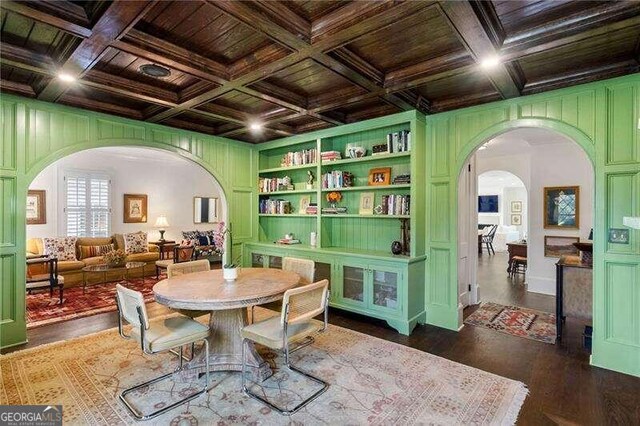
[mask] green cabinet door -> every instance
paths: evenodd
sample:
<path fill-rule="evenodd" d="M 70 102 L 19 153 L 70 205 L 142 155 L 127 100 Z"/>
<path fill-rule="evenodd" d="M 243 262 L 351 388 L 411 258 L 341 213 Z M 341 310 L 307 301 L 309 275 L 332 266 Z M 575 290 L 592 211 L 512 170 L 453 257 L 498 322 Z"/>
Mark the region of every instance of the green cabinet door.
<path fill-rule="evenodd" d="M 369 277 L 368 264 L 349 263 L 351 264 L 340 264 L 340 277 L 337 283 L 340 287 L 338 299 L 341 304 L 355 306 L 361 308 L 366 308 L 369 297 L 370 289 L 370 285 L 368 285 Z"/>

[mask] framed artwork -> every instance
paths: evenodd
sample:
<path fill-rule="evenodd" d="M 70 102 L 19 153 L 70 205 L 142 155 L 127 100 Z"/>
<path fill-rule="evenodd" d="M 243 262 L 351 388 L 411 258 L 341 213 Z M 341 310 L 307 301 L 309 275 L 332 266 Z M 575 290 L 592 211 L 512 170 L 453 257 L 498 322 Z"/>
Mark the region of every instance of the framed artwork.
<path fill-rule="evenodd" d="M 544 236 L 544 253 L 545 257 L 554 257 L 559 258 L 568 255 L 579 255 L 579 250 L 572 244 L 580 241 L 579 237 L 553 236 Z"/>
<path fill-rule="evenodd" d="M 203 197 L 196 196 L 194 199 L 194 224 L 211 223 L 215 223 L 218 221 L 217 210 L 217 203 L 218 199 L 214 197 Z"/>
<path fill-rule="evenodd" d="M 374 209 L 374 192 L 367 192 L 365 193 L 360 193 L 359 215 L 373 215 Z"/>
<path fill-rule="evenodd" d="M 301 197 L 299 203 L 299 214 L 306 214 L 307 208 L 310 204 L 311 200 L 311 196 L 306 195 Z"/>
<path fill-rule="evenodd" d="M 522 225 L 522 218 L 521 214 L 511 214 L 511 225 L 514 225 L 518 226 Z"/>
<path fill-rule="evenodd" d="M 579 229 L 579 186 L 570 186 L 566 187 L 544 187 L 544 229 Z"/>
<path fill-rule="evenodd" d="M 385 168 L 374 168 L 369 171 L 368 183 L 370 186 L 389 185 L 391 176 L 391 170 L 390 166 Z"/>
<path fill-rule="evenodd" d="M 147 223 L 147 194 L 124 194 L 124 214 L 123 223 Z"/>
<path fill-rule="evenodd" d="M 26 203 L 26 220 L 28 225 L 42 224 L 46 224 L 46 190 L 28 190 L 28 193 Z"/>
<path fill-rule="evenodd" d="M 522 201 L 511 201 L 511 212 L 514 213 L 522 213 Z"/>

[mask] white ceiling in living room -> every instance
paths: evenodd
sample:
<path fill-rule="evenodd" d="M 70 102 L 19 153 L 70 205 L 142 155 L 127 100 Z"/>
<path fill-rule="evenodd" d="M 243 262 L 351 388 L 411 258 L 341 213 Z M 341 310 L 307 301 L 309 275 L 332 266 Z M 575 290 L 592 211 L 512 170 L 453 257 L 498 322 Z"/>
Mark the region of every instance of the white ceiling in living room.
<path fill-rule="evenodd" d="M 486 143 L 481 148 L 476 151 L 479 158 L 520 154 L 527 154 L 532 147 L 550 144 L 563 144 L 572 143 L 572 140 L 559 133 L 550 130 L 537 128 L 520 128 L 508 131 L 492 139 Z"/>
<path fill-rule="evenodd" d="M 524 184 L 518 177 L 511 173 L 505 171 L 493 170 L 482 173 L 478 177 L 478 186 L 479 190 L 484 188 L 489 189 L 509 187 L 516 188 L 520 187 L 524 188 Z"/>
<path fill-rule="evenodd" d="M 193 164 L 191 161 L 177 154 L 156 149 L 143 147 L 104 147 L 100 148 L 91 149 L 91 152 L 96 154 L 119 158 L 130 161 L 155 162 L 166 164 L 182 165 L 189 164 Z"/>

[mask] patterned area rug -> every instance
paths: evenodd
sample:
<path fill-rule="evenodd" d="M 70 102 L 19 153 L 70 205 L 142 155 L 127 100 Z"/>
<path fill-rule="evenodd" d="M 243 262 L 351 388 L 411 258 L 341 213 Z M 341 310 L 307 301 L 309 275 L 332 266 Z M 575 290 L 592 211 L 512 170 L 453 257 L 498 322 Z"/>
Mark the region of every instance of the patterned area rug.
<path fill-rule="evenodd" d="M 57 323 L 72 319 L 90 316 L 105 312 L 115 311 L 117 308 L 115 302 L 115 289 L 116 281 L 102 284 L 92 284 L 87 287 L 87 292 L 83 293 L 82 286 L 65 289 L 64 294 L 63 304 L 59 304 L 58 292 L 54 291 L 54 297 L 50 297 L 48 291 L 42 291 L 26 296 L 27 330 L 45 325 Z M 146 277 L 145 279 L 137 278 L 128 280 L 126 286 L 142 292 L 147 302 L 154 300 L 152 289 L 157 281 L 154 277 Z"/>
<path fill-rule="evenodd" d="M 240 373 L 212 373 L 213 386 L 209 393 L 143 424 L 185 425 L 272 424 L 292 425 L 313 424 L 513 424 L 528 392 L 524 384 L 423 352 L 336 326 L 330 326 L 327 332 L 319 335 L 314 344 L 291 354 L 293 364 L 329 381 L 330 388 L 316 400 L 291 417 L 282 416 L 243 394 L 240 389 Z M 136 423 L 116 397 L 122 389 L 171 371 L 176 366 L 176 358 L 168 354 L 144 356 L 135 342 L 122 340 L 114 329 L 88 336 L 0 356 L 0 404 L 63 404 L 64 424 L 132 424 Z M 274 375 L 263 383 L 265 392 L 283 403 L 296 404 L 298 398 L 312 394 L 317 386 L 294 372 L 279 368 L 281 357 L 260 346 L 258 351 L 276 369 Z M 147 387 L 131 397 L 132 401 L 147 410 L 161 407 L 198 384 L 183 382 L 179 373 L 174 379 Z M 256 309 L 258 319 L 266 315 L 265 309 Z"/>
<path fill-rule="evenodd" d="M 495 330 L 507 334 L 539 341 L 551 344 L 555 344 L 556 338 L 555 314 L 524 308 L 513 306 L 506 306 L 494 303 L 488 302 L 481 305 L 481 307 L 467 318 L 464 322 L 467 324 L 479 326 Z"/>

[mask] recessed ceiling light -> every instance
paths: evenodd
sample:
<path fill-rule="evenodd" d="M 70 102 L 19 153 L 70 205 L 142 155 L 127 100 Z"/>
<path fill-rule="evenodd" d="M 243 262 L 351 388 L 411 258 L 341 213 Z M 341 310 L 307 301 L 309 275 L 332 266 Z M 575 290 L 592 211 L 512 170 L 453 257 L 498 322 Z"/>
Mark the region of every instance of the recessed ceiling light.
<path fill-rule="evenodd" d="M 139 67 L 139 71 L 143 74 L 151 77 L 158 78 L 163 78 L 167 77 L 171 75 L 171 71 L 167 68 L 154 64 L 144 64 Z"/>
<path fill-rule="evenodd" d="M 486 69 L 490 69 L 494 68 L 500 64 L 500 58 L 497 56 L 491 56 L 482 60 L 480 64 L 482 68 Z"/>
<path fill-rule="evenodd" d="M 72 75 L 64 72 L 60 72 L 58 75 L 58 77 L 61 81 L 66 82 L 73 82 L 77 79 Z"/>
<path fill-rule="evenodd" d="M 252 122 L 254 123 L 250 123 L 249 128 L 253 131 L 258 131 L 262 130 L 263 126 L 262 124 L 257 122 Z"/>

